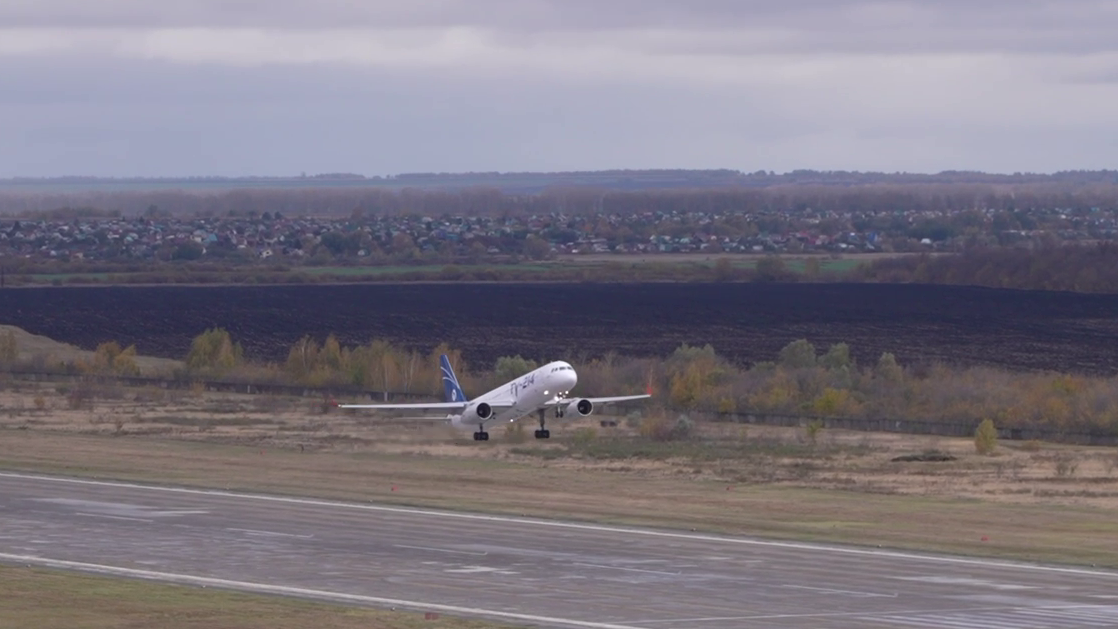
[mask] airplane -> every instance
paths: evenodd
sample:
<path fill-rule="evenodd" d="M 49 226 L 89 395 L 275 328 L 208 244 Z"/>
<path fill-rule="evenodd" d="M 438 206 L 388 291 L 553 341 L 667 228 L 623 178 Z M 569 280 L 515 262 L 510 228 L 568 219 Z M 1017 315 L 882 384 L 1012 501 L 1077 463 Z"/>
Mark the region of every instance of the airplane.
<path fill-rule="evenodd" d="M 551 433 L 546 427 L 547 410 L 553 410 L 554 418 L 563 418 L 568 415 L 582 417 L 589 416 L 598 405 L 649 398 L 651 394 L 592 398 L 568 398 L 570 390 L 577 384 L 577 374 L 569 363 L 562 361 L 551 362 L 472 400 L 466 397 L 446 355 L 440 356 L 445 403 L 375 404 L 337 404 L 337 408 L 350 409 L 411 410 L 416 411 L 449 411 L 447 418 L 452 425 L 458 428 L 477 427 L 473 435 L 474 441 L 486 441 L 490 438 L 485 428 L 487 423 L 513 422 L 537 412 L 540 426 L 535 432 L 535 439 L 548 439 Z"/>

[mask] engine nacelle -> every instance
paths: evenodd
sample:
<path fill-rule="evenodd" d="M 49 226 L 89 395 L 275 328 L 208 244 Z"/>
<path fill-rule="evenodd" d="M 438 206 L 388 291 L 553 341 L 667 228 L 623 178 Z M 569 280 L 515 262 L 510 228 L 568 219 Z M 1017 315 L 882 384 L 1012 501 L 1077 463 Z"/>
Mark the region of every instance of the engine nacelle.
<path fill-rule="evenodd" d="M 575 415 L 584 417 L 590 415 L 593 410 L 593 405 L 588 399 L 581 399 L 572 402 L 567 406 L 564 415 Z"/>
<path fill-rule="evenodd" d="M 486 420 L 491 417 L 493 413 L 490 405 L 481 401 L 475 406 L 466 409 L 465 417 L 475 418 L 481 420 Z"/>
<path fill-rule="evenodd" d="M 445 418 L 453 427 L 464 428 L 472 427 L 476 429 L 480 423 L 489 419 L 493 416 L 493 411 L 491 405 L 481 402 L 466 408 L 461 415 L 455 414 L 449 415 Z"/>

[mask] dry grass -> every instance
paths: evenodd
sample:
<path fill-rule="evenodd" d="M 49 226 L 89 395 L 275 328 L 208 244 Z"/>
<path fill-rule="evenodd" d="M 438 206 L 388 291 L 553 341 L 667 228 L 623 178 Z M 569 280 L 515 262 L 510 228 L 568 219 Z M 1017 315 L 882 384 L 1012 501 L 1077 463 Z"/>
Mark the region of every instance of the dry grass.
<path fill-rule="evenodd" d="M 0 629 L 36 627 L 46 628 L 121 629 L 140 627 L 158 627 L 162 629 L 191 629 L 201 627 L 220 627 L 224 629 L 290 629 L 312 627 L 319 629 L 405 629 L 437 627 L 452 629 L 476 629 L 505 626 L 489 622 L 470 621 L 441 617 L 436 622 L 425 620 L 423 614 L 359 609 L 273 597 L 208 590 L 193 587 L 157 584 L 141 581 L 74 574 L 62 571 L 0 566 L 0 590 L 3 594 Z"/>
<path fill-rule="evenodd" d="M 128 389 L 94 397 L 92 409 L 71 409 L 56 390 L 20 382 L 18 391 L 10 383 L 0 398 L 0 468 L 40 471 L 257 491 L 636 524 L 647 524 L 789 538 L 867 544 L 1118 567 L 1116 510 L 1118 506 L 1118 455 L 1107 449 L 1030 444 L 1002 445 L 993 456 L 977 456 L 972 440 L 822 430 L 813 446 L 801 430 L 699 423 L 694 441 L 655 443 L 639 437 L 633 421 L 586 432 L 587 421 L 552 426 L 552 442 L 507 443 L 502 430 L 484 445 L 436 422 L 385 419 L 333 409 L 324 415 L 321 400 Z M 894 456 L 928 450 L 950 453 L 958 460 L 942 463 L 894 463 Z M 42 411 L 31 400 L 45 398 Z"/>
<path fill-rule="evenodd" d="M 25 361 L 44 359 L 48 363 L 88 361 L 92 359 L 94 352 L 81 349 L 72 345 L 53 340 L 47 337 L 31 334 L 18 327 L 0 324 L 0 335 L 5 335 L 10 332 L 14 335 L 19 353 L 18 360 Z M 144 374 L 169 373 L 182 366 L 182 361 L 145 356 L 136 356 L 136 364 Z"/>

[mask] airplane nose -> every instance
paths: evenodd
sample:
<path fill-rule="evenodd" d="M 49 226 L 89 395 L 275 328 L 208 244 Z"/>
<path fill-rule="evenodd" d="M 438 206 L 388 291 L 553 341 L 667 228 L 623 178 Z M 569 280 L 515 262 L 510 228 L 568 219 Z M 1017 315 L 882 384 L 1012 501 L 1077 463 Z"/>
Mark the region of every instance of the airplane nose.
<path fill-rule="evenodd" d="M 565 372 L 567 382 L 566 383 L 565 390 L 570 390 L 574 388 L 577 383 L 577 375 L 573 369 Z"/>

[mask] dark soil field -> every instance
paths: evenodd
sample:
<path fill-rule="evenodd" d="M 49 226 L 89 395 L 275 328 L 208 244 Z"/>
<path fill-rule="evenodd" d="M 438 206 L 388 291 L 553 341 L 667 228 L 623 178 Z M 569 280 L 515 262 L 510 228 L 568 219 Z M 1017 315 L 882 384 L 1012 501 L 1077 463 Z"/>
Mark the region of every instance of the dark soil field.
<path fill-rule="evenodd" d="M 707 344 L 740 364 L 772 359 L 787 342 L 805 337 L 820 347 L 840 341 L 849 343 L 860 362 L 873 361 L 885 350 L 907 363 L 934 361 L 1101 374 L 1118 374 L 1118 295 L 1018 291 L 950 286 L 864 284 L 455 284 L 339 285 L 232 287 L 113 287 L 21 288 L 0 290 L 0 322 L 90 349 L 106 339 L 136 345 L 141 353 L 169 357 L 184 357 L 193 336 L 215 325 L 228 329 L 254 359 L 283 360 L 291 344 L 306 333 L 322 338 L 333 331 L 347 345 L 380 338 L 426 350 L 443 341 L 462 350 L 472 364 L 490 364 L 497 356 L 515 354 L 536 359 L 584 359 L 611 351 L 634 356 L 667 355 L 681 343 Z"/>

